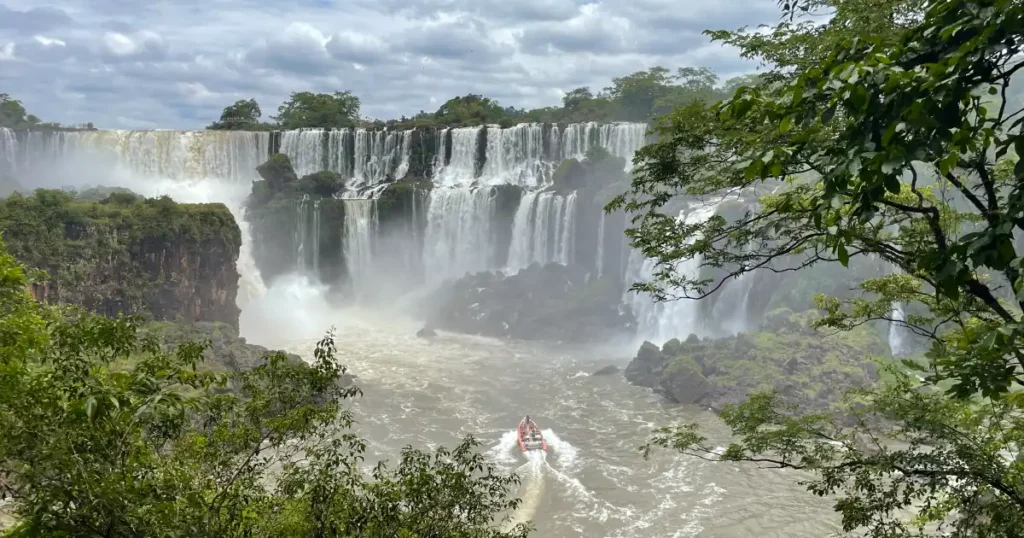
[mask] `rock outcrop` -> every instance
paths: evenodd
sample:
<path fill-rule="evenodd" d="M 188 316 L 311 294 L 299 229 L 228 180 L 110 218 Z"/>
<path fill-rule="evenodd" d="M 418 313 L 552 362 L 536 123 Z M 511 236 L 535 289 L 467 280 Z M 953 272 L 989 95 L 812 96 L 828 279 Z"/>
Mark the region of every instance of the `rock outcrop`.
<path fill-rule="evenodd" d="M 572 342 L 587 342 L 604 341 L 615 335 L 631 335 L 635 329 L 635 320 L 627 307 L 621 304 L 621 293 L 613 282 L 599 279 L 589 281 L 583 269 L 555 264 L 541 265 L 535 264 L 513 275 L 507 276 L 499 272 L 485 272 L 470 275 L 446 284 L 430 300 L 435 309 L 430 318 L 431 326 L 451 331 L 488 336 L 521 339 Z"/>
<path fill-rule="evenodd" d="M 78 200 L 73 193 L 40 189 L 32 196 L 13 195 L 0 203 L 0 230 L 11 254 L 27 266 L 46 271 L 50 276 L 33 286 L 33 295 L 41 301 L 79 305 L 105 316 L 128 314 L 146 315 L 156 320 L 222 322 L 237 328 L 239 312 L 236 302 L 239 275 L 236 268 L 241 242 L 239 227 L 224 204 L 179 204 L 168 198 L 144 199 L 129 192 L 115 192 L 100 201 Z"/>
<path fill-rule="evenodd" d="M 595 376 L 605 376 L 617 374 L 620 370 L 618 366 L 613 365 L 609 365 L 601 368 L 595 371 L 590 375 Z"/>
<path fill-rule="evenodd" d="M 786 319 L 785 328 L 778 332 L 771 330 L 725 338 L 702 340 L 691 334 L 684 342 L 674 338 L 660 347 L 645 341 L 623 374 L 633 384 L 651 388 L 674 402 L 705 405 L 719 412 L 727 405 L 741 402 L 752 392 L 776 390 L 788 401 L 796 404 L 804 411 L 824 410 L 837 401 L 847 389 L 864 386 L 877 380 L 875 357 L 885 354 L 885 345 L 876 332 L 867 327 L 833 335 L 827 335 L 814 330 L 797 316 L 776 315 L 773 319 Z"/>

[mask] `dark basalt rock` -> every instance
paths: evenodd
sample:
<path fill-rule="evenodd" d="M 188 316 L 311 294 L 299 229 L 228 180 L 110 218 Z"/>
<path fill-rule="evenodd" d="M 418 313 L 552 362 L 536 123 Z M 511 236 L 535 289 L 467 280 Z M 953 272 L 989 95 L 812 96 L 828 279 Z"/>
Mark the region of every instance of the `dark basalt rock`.
<path fill-rule="evenodd" d="M 619 371 L 619 367 L 614 365 L 610 365 L 604 367 L 597 370 L 590 375 L 595 376 L 604 376 L 617 374 Z"/>
<path fill-rule="evenodd" d="M 585 269 L 554 264 L 543 266 L 535 264 L 509 277 L 499 272 L 484 272 L 466 276 L 456 281 L 447 283 L 429 300 L 433 310 L 428 316 L 431 326 L 456 332 L 514 339 L 574 342 L 589 342 L 604 341 L 616 335 L 631 335 L 635 329 L 635 320 L 628 308 L 621 304 L 621 292 L 615 283 L 604 279 L 588 280 Z"/>
<path fill-rule="evenodd" d="M 775 389 L 789 403 L 793 403 L 803 412 L 822 412 L 837 403 L 847 389 L 865 386 L 877 380 L 877 368 L 872 358 L 885 354 L 885 344 L 875 332 L 866 327 L 832 336 L 816 332 L 799 315 L 785 316 L 780 313 L 775 320 L 788 329 L 784 332 L 761 332 L 714 339 L 690 335 L 683 341 L 676 339 L 666 342 L 660 349 L 650 342 L 644 342 L 623 374 L 630 383 L 649 388 L 678 403 L 703 405 L 720 412 L 727 405 L 741 403 L 752 393 Z"/>
<path fill-rule="evenodd" d="M 428 327 L 424 327 L 417 331 L 416 336 L 420 338 L 432 338 L 437 336 L 437 332 Z"/>

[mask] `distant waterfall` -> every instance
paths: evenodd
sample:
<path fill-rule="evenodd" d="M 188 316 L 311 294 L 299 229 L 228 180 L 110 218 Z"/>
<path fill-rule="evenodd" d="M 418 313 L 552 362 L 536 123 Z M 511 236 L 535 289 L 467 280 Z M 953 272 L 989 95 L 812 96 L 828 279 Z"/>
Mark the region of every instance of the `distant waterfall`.
<path fill-rule="evenodd" d="M 17 139 L 14 131 L 7 128 L 0 128 L 0 176 L 8 175 L 13 177 L 17 170 L 16 163 Z"/>
<path fill-rule="evenodd" d="M 554 262 L 568 265 L 574 261 L 575 248 L 576 192 L 564 196 L 549 192 L 528 192 L 523 195 L 514 218 L 512 236 L 508 260 L 508 269 L 515 270 L 524 268 L 535 262 L 545 264 Z"/>
<path fill-rule="evenodd" d="M 294 171 L 299 177 L 324 170 L 325 159 L 323 139 L 324 129 L 303 129 L 285 131 L 281 134 L 280 153 L 286 154 L 290 158 Z"/>
<path fill-rule="evenodd" d="M 0 162 L 12 162 L 20 174 L 51 174 L 104 170 L 103 180 L 110 180 L 110 174 L 118 173 L 135 181 L 138 176 L 177 180 L 206 180 L 217 179 L 230 182 L 248 182 L 257 178 L 256 167 L 268 158 L 270 132 L 224 131 L 33 131 L 16 133 L 6 132 L 0 135 Z"/>
<path fill-rule="evenodd" d="M 603 277 L 604 257 L 605 225 L 605 218 L 606 214 L 602 207 L 598 227 L 597 249 L 595 262 L 596 274 L 597 278 Z"/>
<path fill-rule="evenodd" d="M 329 131 L 327 147 L 328 151 L 328 166 L 327 170 L 340 174 L 343 178 L 348 179 L 352 177 L 354 173 L 354 160 L 348 149 L 353 145 L 353 134 L 351 129 L 335 129 Z"/>
<path fill-rule="evenodd" d="M 888 334 L 888 342 L 892 356 L 902 356 L 909 355 L 911 352 L 908 340 L 908 330 L 902 323 L 906 322 L 906 315 L 902 304 L 894 301 L 890 315 L 892 320 L 889 325 Z"/>
<path fill-rule="evenodd" d="M 496 126 L 488 127 L 486 153 L 486 161 L 481 175 L 490 184 L 508 183 L 526 187 L 536 187 L 549 182 L 553 168 L 552 163 L 545 161 L 543 131 L 543 123 L 524 123 L 509 128 L 501 129 Z"/>
<path fill-rule="evenodd" d="M 358 292 L 361 285 L 371 283 L 373 279 L 373 240 L 377 230 L 377 208 L 375 200 L 365 200 L 353 199 L 344 201 L 344 228 L 342 238 L 342 249 L 350 285 Z"/>
<path fill-rule="evenodd" d="M 469 186 L 476 178 L 476 164 L 480 132 L 483 127 L 465 127 L 450 130 L 451 142 L 451 156 L 448 164 L 435 171 L 435 181 L 445 186 Z"/>
<path fill-rule="evenodd" d="M 403 177 L 408 168 L 408 158 L 409 140 L 411 131 L 370 131 L 363 129 L 357 129 L 355 133 L 355 161 L 353 178 L 359 184 L 369 186 L 378 185 L 391 175 L 397 179 Z M 404 158 L 405 170 L 398 174 Z M 404 151 L 406 155 L 400 155 Z"/>
<path fill-rule="evenodd" d="M 427 213 L 427 226 L 424 241 L 424 265 L 427 281 L 437 283 L 449 278 L 457 278 L 466 274 L 490 269 L 494 259 L 492 231 L 496 206 L 493 189 L 487 187 L 475 189 L 436 187 L 431 191 Z"/>
<path fill-rule="evenodd" d="M 297 219 L 295 229 L 295 242 L 297 266 L 300 272 L 319 278 L 320 226 L 320 200 L 312 200 L 305 194 L 297 205 Z"/>
<path fill-rule="evenodd" d="M 638 293 L 627 290 L 623 299 L 632 309 L 638 320 L 638 336 L 659 344 L 674 338 L 684 339 L 690 334 L 704 335 L 706 332 L 700 316 L 698 300 L 683 298 L 674 301 L 656 302 L 648 293 Z M 646 258 L 638 251 L 633 250 L 629 258 L 626 277 L 628 285 L 638 282 L 649 282 L 654 276 L 657 263 L 655 259 Z M 716 212 L 717 204 L 695 205 L 681 213 L 679 218 L 684 222 L 691 225 L 707 221 Z M 697 276 L 703 257 L 696 256 L 691 258 L 677 262 L 674 269 L 679 273 L 691 277 Z M 692 236 L 688 244 L 692 244 L 697 238 Z"/>

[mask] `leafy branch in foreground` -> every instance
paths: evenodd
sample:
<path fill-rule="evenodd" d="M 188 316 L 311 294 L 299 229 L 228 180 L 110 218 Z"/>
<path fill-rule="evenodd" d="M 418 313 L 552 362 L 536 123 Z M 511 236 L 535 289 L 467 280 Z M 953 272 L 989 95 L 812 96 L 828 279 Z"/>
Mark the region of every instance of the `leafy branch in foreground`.
<path fill-rule="evenodd" d="M 894 25 L 857 36 L 811 32 L 803 36 L 788 34 L 771 49 L 759 41 L 746 50 L 762 58 L 786 46 L 801 51 L 812 41 L 819 60 L 807 66 L 796 63 L 769 83 L 744 89 L 709 111 L 693 105 L 679 110 L 659 124 L 659 141 L 640 150 L 632 188 L 608 205 L 635 213 L 629 234 L 635 247 L 660 262 L 653 281 L 633 286 L 661 299 L 708 296 L 730 279 L 752 271 L 793 272 L 821 263 L 848 263 L 861 258 L 879 259 L 912 278 L 884 277 L 864 289 L 865 296 L 878 297 L 876 307 L 851 314 L 852 305 L 840 302 L 824 304 L 829 315 L 820 323 L 840 328 L 872 319 L 892 319 L 881 306 L 898 301 L 923 302 L 929 314 L 903 322 L 933 341 L 930 365 L 933 381 L 955 379 L 951 389 L 961 397 L 979 392 L 991 396 L 1024 385 L 1020 314 L 1024 299 L 1023 261 L 1013 241 L 1014 233 L 1024 232 L 1024 165 L 1014 163 L 1024 144 L 1020 131 L 1024 115 L 999 98 L 1021 67 L 1019 34 L 1024 31 L 1024 6 L 1008 0 L 981 2 L 942 0 L 909 12 L 916 2 L 887 2 Z M 711 204 L 740 192 L 755 192 L 759 206 L 732 220 L 719 215 L 701 223 L 687 223 L 661 211 L 679 195 Z M 680 261 L 697 257 L 705 268 L 723 269 L 724 276 L 712 281 L 676 269 Z M 839 25 L 869 8 L 867 0 L 834 0 Z"/>
<path fill-rule="evenodd" d="M 720 458 L 808 471 L 804 484 L 819 495 L 835 495 L 844 528 L 882 537 L 929 535 L 936 530 L 951 530 L 954 536 L 1024 536 L 1024 461 L 1019 457 L 1024 435 L 1024 360 L 1021 312 L 1024 302 L 1024 262 L 1013 236 L 1024 232 L 1023 110 L 1007 96 L 1021 63 L 1024 4 L 1009 0 L 816 0 L 799 4 L 831 11 L 827 24 L 783 22 L 771 32 L 712 32 L 713 38 L 738 45 L 745 56 L 776 64 L 760 85 L 743 88 L 708 111 L 693 106 L 677 110 L 658 126 L 659 141 L 640 150 L 631 189 L 608 205 L 635 213 L 629 234 L 635 247 L 659 262 L 654 281 L 633 286 L 663 300 L 680 296 L 702 298 L 718 290 L 723 282 L 753 271 L 785 273 L 838 263 L 845 266 L 878 260 L 889 266 L 891 274 L 856 281 L 858 295 L 844 299 L 820 296 L 816 300 L 824 315 L 816 325 L 845 330 L 879 319 L 901 324 L 932 342 L 923 362 L 906 360 L 906 366 L 926 374 L 920 388 L 907 373 L 889 369 L 893 382 L 857 395 L 847 414 L 801 416 L 777 395 L 756 395 L 721 414 L 737 439 Z M 736 218 L 717 215 L 699 224 L 662 213 L 677 200 L 713 204 L 740 194 L 757 199 L 757 205 Z M 698 457 L 715 458 L 710 445 L 694 425 L 662 430 L 649 447 L 673 448 Z M 890 316 L 893 302 L 911 303 L 916 312 L 903 321 Z M 702 273 L 679 271 L 681 260 L 701 259 Z"/>
<path fill-rule="evenodd" d="M 973 403 L 947 398 L 939 392 L 922 387 L 905 374 L 891 370 L 895 380 L 882 388 L 852 393 L 861 408 L 855 412 L 856 424 L 851 428 L 836 423 L 829 415 L 798 416 L 773 393 L 756 394 L 745 403 L 725 409 L 720 415 L 738 439 L 719 454 L 693 424 L 659 430 L 649 444 L 641 448 L 647 458 L 654 448 L 667 448 L 704 459 L 754 463 L 763 467 L 813 471 L 799 482 L 816 495 L 837 495 L 835 509 L 841 514 L 844 531 L 866 528 L 873 537 L 932 535 L 938 531 L 950 531 L 952 536 L 1002 537 L 1020 536 L 1024 529 L 1024 461 L 1006 450 L 1024 442 L 1024 419 L 1015 406 L 1004 401 Z"/>
<path fill-rule="evenodd" d="M 16 523 L 4 536 L 113 537 L 156 536 L 300 536 L 390 538 L 394 536 L 520 538 L 530 531 L 523 524 L 505 533 L 495 527 L 501 513 L 518 505 L 507 497 L 516 478 L 500 476 L 475 453 L 476 442 L 469 438 L 451 453 L 442 449 L 431 455 L 407 448 L 396 471 L 380 467 L 368 482 L 360 466 L 366 443 L 351 431 L 353 416 L 340 403 L 361 393 L 338 382 L 345 369 L 338 361 L 331 334 L 318 343 L 311 366 L 274 352 L 255 368 L 237 375 L 212 373 L 200 368 L 208 342 L 185 343 L 168 352 L 154 338 L 141 338 L 134 318 L 106 319 L 74 309 L 61 309 L 33 302 L 25 290 L 31 282 L 0 242 L 0 435 L 0 495 L 9 500 Z"/>

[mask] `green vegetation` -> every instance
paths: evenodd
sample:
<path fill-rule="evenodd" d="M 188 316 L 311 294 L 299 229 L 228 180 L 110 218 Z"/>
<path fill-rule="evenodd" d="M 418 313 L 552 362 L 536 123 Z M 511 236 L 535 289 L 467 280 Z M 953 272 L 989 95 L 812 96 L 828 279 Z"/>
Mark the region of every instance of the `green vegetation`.
<path fill-rule="evenodd" d="M 878 364 L 872 359 L 885 353 L 886 345 L 877 332 L 867 326 L 832 334 L 813 329 L 811 321 L 818 317 L 814 311 L 796 314 L 786 308 L 767 313 L 758 331 L 725 338 L 701 339 L 693 335 L 683 341 L 675 339 L 665 343 L 660 350 L 648 343 L 626 370 L 627 379 L 636 384 L 657 389 L 673 400 L 690 404 L 697 403 L 719 410 L 744 401 L 748 394 L 778 390 L 781 401 L 807 411 L 820 412 L 837 407 L 846 389 L 866 387 L 877 380 Z"/>
<path fill-rule="evenodd" d="M 292 166 L 290 159 L 286 154 L 278 153 L 271 155 L 267 161 L 257 167 L 257 171 L 263 179 L 253 182 L 251 200 L 252 204 L 257 205 L 265 204 L 276 196 L 281 194 L 291 197 L 300 196 L 304 194 L 322 197 L 330 197 L 344 188 L 344 181 L 338 174 L 328 171 L 321 171 L 298 178 Z"/>
<path fill-rule="evenodd" d="M 53 122 L 43 122 L 36 116 L 27 112 L 22 103 L 18 100 L 13 98 L 8 93 L 0 93 L 0 128 L 25 129 L 25 128 L 40 129 L 69 129 L 57 123 Z M 92 122 L 72 128 L 82 130 L 91 130 L 94 129 Z"/>
<path fill-rule="evenodd" d="M 112 316 L 119 313 L 149 315 L 159 320 L 220 321 L 237 326 L 238 309 L 235 303 L 237 276 L 235 266 L 241 243 L 240 231 L 230 211 L 223 204 L 179 204 L 168 198 L 144 199 L 126 191 L 113 191 L 100 201 L 79 200 L 70 192 L 40 189 L 30 196 L 15 194 L 0 202 L 0 234 L 8 244 L 10 253 L 27 266 L 46 271 L 50 277 L 35 289 L 38 299 L 80 305 L 91 311 Z M 89 190 L 87 196 L 103 195 L 102 190 Z"/>
<path fill-rule="evenodd" d="M 658 125 L 659 141 L 641 150 L 631 189 L 608 205 L 635 213 L 629 234 L 635 246 L 662 263 L 654 281 L 633 286 L 663 300 L 680 289 L 690 297 L 712 294 L 720 280 L 751 271 L 800 271 L 807 267 L 877 257 L 901 272 L 858 282 L 860 292 L 843 298 L 819 296 L 816 302 L 825 315 L 813 325 L 845 332 L 876 319 L 888 320 L 893 302 L 909 303 L 917 313 L 901 323 L 931 344 L 925 356 L 888 369 L 887 382 L 858 392 L 844 414 L 813 414 L 787 406 L 778 393 L 762 393 L 722 412 L 737 438 L 721 458 L 813 471 L 807 489 L 819 495 L 833 495 L 845 529 L 880 537 L 931 535 L 939 529 L 957 536 L 1024 536 L 1024 458 L 1017 457 L 1024 441 L 1024 356 L 1021 308 L 1024 303 L 1023 259 L 1012 236 L 1024 230 L 1024 166 L 1013 156 L 1024 150 L 1021 110 L 1005 97 L 1021 62 L 1024 5 L 1014 1 L 812 0 L 783 5 L 793 18 L 768 31 L 708 32 L 716 40 L 739 47 L 743 55 L 774 66 L 757 85 L 748 85 L 714 107 L 684 106 Z M 752 213 L 691 226 L 662 211 L 678 195 L 709 198 L 756 186 L 772 190 Z M 710 445 L 693 424 L 662 430 L 652 443 L 707 457 Z M 711 281 L 676 272 L 675 262 L 696 256 L 725 275 Z M 825 24 L 800 19 L 802 13 L 828 17 Z"/>
<path fill-rule="evenodd" d="M 422 111 L 411 118 L 405 117 L 389 120 L 372 120 L 359 117 L 359 98 L 348 91 L 331 94 L 295 93 L 280 107 L 274 123 L 260 123 L 260 105 L 253 99 L 239 101 L 225 108 L 219 120 L 210 125 L 208 129 L 229 129 L 252 130 L 312 128 L 337 128 L 359 126 L 380 128 L 385 127 L 407 129 L 424 126 L 447 126 L 451 127 L 496 124 L 505 127 L 524 122 L 568 123 L 590 121 L 646 121 L 669 111 L 678 106 L 697 102 L 709 104 L 731 94 L 737 88 L 757 78 L 752 76 L 739 77 L 720 84 L 717 75 L 706 68 L 681 67 L 674 73 L 664 67 L 655 67 L 612 79 L 610 86 L 595 94 L 587 87 L 572 89 L 563 98 L 562 106 L 546 107 L 530 110 L 503 106 L 495 100 L 476 94 L 468 94 L 450 99 L 433 112 Z"/>
<path fill-rule="evenodd" d="M 201 369 L 206 343 L 181 343 L 164 350 L 153 337 L 142 337 L 134 318 L 106 319 L 69 307 L 54 307 L 33 301 L 26 289 L 32 282 L 0 242 L 0 432 L 0 495 L 9 500 L 14 522 L 4 536 L 98 537 L 103 536 L 310 536 L 512 538 L 528 534 L 524 525 L 507 532 L 497 530 L 498 516 L 519 503 L 506 497 L 517 479 L 498 475 L 475 450 L 477 443 L 470 437 L 455 449 L 426 453 L 407 447 L 398 466 L 377 465 L 368 481 L 361 464 L 366 444 L 351 430 L 353 416 L 341 403 L 360 392 L 337 382 L 346 370 L 336 361 L 334 340 L 329 335 L 318 344 L 311 367 L 271 352 L 249 371 L 223 374 Z M 230 382 L 238 392 L 222 390 Z"/>

